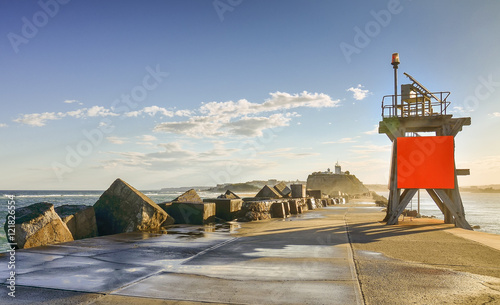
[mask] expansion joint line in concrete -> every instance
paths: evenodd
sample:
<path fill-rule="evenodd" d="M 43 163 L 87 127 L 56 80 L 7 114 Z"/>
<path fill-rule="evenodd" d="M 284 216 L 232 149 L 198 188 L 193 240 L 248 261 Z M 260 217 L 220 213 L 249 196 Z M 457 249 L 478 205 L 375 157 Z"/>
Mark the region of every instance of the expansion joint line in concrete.
<path fill-rule="evenodd" d="M 182 262 L 181 265 L 194 259 L 198 257 L 199 256 L 203 255 L 206 253 L 216 249 L 232 242 L 238 239 L 238 237 L 234 237 L 221 243 L 215 245 L 202 251 L 191 257 Z"/>
<path fill-rule="evenodd" d="M 355 276 L 355 280 L 357 283 L 357 292 L 358 300 L 362 305 L 366 304 L 365 297 L 363 291 L 361 287 L 362 285 L 359 278 L 359 267 L 357 261 L 355 260 L 354 253 L 351 236 L 347 220 L 347 214 L 349 210 L 349 208 L 348 208 L 345 213 L 343 218 L 345 226 L 345 228 L 348 239 L 350 251 L 349 252 L 350 266 L 352 274 Z"/>
<path fill-rule="evenodd" d="M 183 261 L 180 265 L 184 264 L 199 256 L 200 256 L 208 252 L 223 246 L 236 240 L 239 237 L 234 237 L 230 239 L 215 245 L 202 251 L 191 257 Z M 127 284 L 105 294 L 105 295 L 109 294 L 113 294 L 118 291 L 122 290 L 127 287 L 142 281 L 149 278 L 157 275 L 167 271 L 163 268 L 155 272 L 147 275 Z"/>

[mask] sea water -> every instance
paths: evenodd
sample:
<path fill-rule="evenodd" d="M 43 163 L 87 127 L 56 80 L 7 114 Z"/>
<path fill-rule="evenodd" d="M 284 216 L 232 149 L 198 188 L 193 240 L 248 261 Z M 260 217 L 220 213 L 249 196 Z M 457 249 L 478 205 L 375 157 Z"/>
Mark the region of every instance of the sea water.
<path fill-rule="evenodd" d="M 12 200 L 8 196 L 13 195 L 16 209 L 28 206 L 35 203 L 44 202 L 52 203 L 56 207 L 63 205 L 84 205 L 93 206 L 102 194 L 105 191 L 29 191 L 18 191 L 0 191 L 0 252 L 6 252 L 9 248 L 9 247 L 4 229 L 4 224 L 6 219 L 8 208 L 8 202 Z M 171 201 L 183 193 L 184 192 L 170 192 L 144 191 L 143 193 L 157 203 L 159 203 Z M 212 198 L 217 197 L 221 193 L 197 192 L 203 198 Z"/>
<path fill-rule="evenodd" d="M 50 202 L 56 207 L 61 205 L 70 204 L 86 205 L 91 206 L 96 202 L 104 191 L 0 191 L 0 226 L 0 252 L 4 252 L 9 248 L 3 227 L 6 217 L 9 198 L 6 195 L 13 195 L 16 208 L 24 207 L 39 202 Z M 474 230 L 497 234 L 500 234 L 500 193 L 468 193 L 462 192 L 461 194 L 467 221 L 473 226 L 479 226 L 480 228 Z M 426 192 L 422 190 L 420 198 L 420 214 L 428 216 L 433 216 L 440 219 L 444 219 L 443 215 L 437 206 Z M 179 196 L 183 192 L 170 192 L 144 191 L 143 193 L 157 203 L 168 202 Z M 418 204 L 417 195 L 415 195 L 411 202 L 408 204 L 407 209 L 417 210 Z M 198 192 L 201 198 L 216 198 L 220 193 Z M 387 197 L 389 192 L 379 192 L 379 194 Z"/>
<path fill-rule="evenodd" d="M 461 196 L 467 220 L 471 226 L 480 226 L 474 231 L 480 231 L 489 233 L 500 234 L 500 193 L 479 193 L 461 192 Z M 420 190 L 420 214 L 426 216 L 433 216 L 439 219 L 444 219 L 444 216 L 435 203 L 425 190 Z M 418 195 L 416 194 L 410 202 L 407 207 L 408 210 L 418 210 Z M 388 192 L 379 192 L 379 194 L 388 197 Z"/>

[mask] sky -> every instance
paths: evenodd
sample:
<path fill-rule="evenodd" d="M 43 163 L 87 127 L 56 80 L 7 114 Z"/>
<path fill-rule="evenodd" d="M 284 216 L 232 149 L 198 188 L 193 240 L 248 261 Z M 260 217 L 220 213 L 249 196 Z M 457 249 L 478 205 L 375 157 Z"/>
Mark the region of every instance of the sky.
<path fill-rule="evenodd" d="M 388 184 L 391 143 L 387 136 L 377 132 L 383 96 L 393 94 L 392 52 L 400 53 L 399 82 L 410 83 L 402 73 L 407 72 L 432 91 L 451 91 L 448 113 L 458 117 L 471 117 L 472 125 L 464 128 L 455 139 L 455 159 L 458 168 L 470 168 L 472 175 L 458 178 L 460 185 L 500 184 L 500 145 L 497 134 L 500 129 L 500 39 L 499 1 L 421 1 L 233 0 L 103 1 L 89 0 L 42 0 L 38 1 L 1 1 L 0 6 L 0 131 L 1 189 L 24 190 L 104 190 L 118 177 L 140 189 L 157 189 L 165 187 L 202 186 L 249 181 L 254 179 L 305 180 L 310 173 L 331 168 L 338 162 L 365 183 Z"/>

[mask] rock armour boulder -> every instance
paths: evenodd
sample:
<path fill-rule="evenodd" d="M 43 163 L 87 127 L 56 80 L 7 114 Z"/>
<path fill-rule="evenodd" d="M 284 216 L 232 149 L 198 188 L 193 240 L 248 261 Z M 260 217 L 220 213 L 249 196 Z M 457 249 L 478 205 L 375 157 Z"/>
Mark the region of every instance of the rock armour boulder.
<path fill-rule="evenodd" d="M 17 243 L 17 248 L 28 248 L 52 244 L 71 241 L 73 240 L 72 235 L 68 228 L 55 211 L 53 204 L 45 202 L 40 203 L 36 203 L 26 207 L 17 209 L 16 212 L 14 241 L 10 241 Z M 9 235 L 8 224 L 7 221 L 4 227 L 7 235 Z"/>
<path fill-rule="evenodd" d="M 155 230 L 159 228 L 163 225 L 174 223 L 174 219 L 171 217 L 153 201 L 142 193 L 120 179 L 116 179 L 113 183 L 101 196 L 98 201 L 94 204 L 94 208 L 99 235 L 105 235 L 136 231 L 142 231 Z"/>
<path fill-rule="evenodd" d="M 75 240 L 93 237 L 97 236 L 97 227 L 94 209 L 92 206 L 80 205 L 63 205 L 55 208 L 56 213 L 60 216 L 63 222 L 65 223 L 72 234 Z"/>

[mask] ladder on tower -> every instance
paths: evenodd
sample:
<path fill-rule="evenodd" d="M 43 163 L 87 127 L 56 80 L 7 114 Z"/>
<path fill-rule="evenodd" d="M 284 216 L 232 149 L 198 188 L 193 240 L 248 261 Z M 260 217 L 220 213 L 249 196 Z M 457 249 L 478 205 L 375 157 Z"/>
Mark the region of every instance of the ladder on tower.
<path fill-rule="evenodd" d="M 417 91 L 424 96 L 431 97 L 433 98 L 440 103 L 442 103 L 442 101 L 414 78 L 410 75 L 408 73 L 404 72 L 405 77 L 406 76 L 413 82 L 412 87 L 416 89 L 416 91 Z"/>

